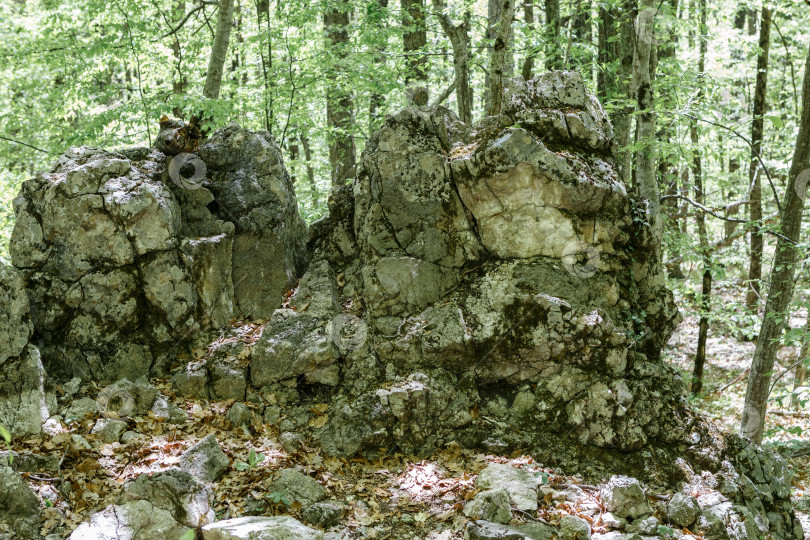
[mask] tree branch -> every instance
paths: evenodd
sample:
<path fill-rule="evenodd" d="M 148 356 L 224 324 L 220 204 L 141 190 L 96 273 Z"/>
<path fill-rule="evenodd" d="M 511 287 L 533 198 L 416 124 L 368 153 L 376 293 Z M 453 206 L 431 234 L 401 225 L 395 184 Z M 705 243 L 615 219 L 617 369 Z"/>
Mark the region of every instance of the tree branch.
<path fill-rule="evenodd" d="M 0 140 L 1 139 L 21 145 L 25 146 L 44 153 L 48 154 L 52 154 L 53 152 L 39 148 L 21 141 L 10 138 L 4 136 L 0 136 Z"/>

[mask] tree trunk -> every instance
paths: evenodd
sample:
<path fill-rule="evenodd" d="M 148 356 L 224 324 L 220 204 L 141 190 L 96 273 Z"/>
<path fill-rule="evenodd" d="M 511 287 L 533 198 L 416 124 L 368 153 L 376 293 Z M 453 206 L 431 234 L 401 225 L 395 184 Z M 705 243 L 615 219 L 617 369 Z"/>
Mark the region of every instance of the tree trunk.
<path fill-rule="evenodd" d="M 802 114 L 800 118 L 799 130 L 782 211 L 781 234 L 778 238 L 765 310 L 749 376 L 741 427 L 741 435 L 757 445 L 762 441 L 772 371 L 786 318 L 786 312 L 792 296 L 794 285 L 794 274 L 798 251 L 797 244 L 800 235 L 802 215 L 810 168 L 810 47 L 805 67 L 802 102 Z"/>
<path fill-rule="evenodd" d="M 730 111 L 730 117 L 733 122 L 739 121 L 741 112 L 745 109 L 744 95 L 745 91 L 745 80 L 741 77 L 735 77 L 731 90 L 731 99 L 739 101 L 740 106 Z M 745 61 L 742 47 L 740 45 L 741 40 L 733 38 L 729 46 L 733 62 L 740 64 Z M 744 30 L 747 18 L 747 8 L 741 7 L 735 13 L 733 24 L 734 29 L 740 31 Z M 733 179 L 740 167 L 739 156 L 733 155 L 729 157 L 728 178 Z M 735 189 L 734 182 L 731 180 L 728 198 L 733 201 L 738 197 L 738 192 L 743 193 L 749 196 L 748 184 L 741 190 Z M 724 227 L 726 237 L 732 237 L 739 223 L 726 221 Z M 727 208 L 726 215 L 730 217 L 736 217 L 739 213 L 739 206 Z"/>
<path fill-rule="evenodd" d="M 324 15 L 326 42 L 329 54 L 334 57 L 327 74 L 327 117 L 330 166 L 332 185 L 343 185 L 355 176 L 355 144 L 351 130 L 353 107 L 352 93 L 344 87 L 338 76 L 348 55 L 347 49 L 349 40 L 348 26 L 350 21 L 348 12 L 330 8 Z"/>
<path fill-rule="evenodd" d="M 269 71 L 272 66 L 272 41 L 270 23 L 270 4 L 269 0 L 256 0 L 257 14 L 257 18 L 259 33 L 259 51 L 262 70 L 262 74 L 264 90 L 263 97 L 264 128 L 272 133 L 273 131 L 273 106 L 271 98 L 270 76 Z M 267 40 L 267 56 L 265 56 L 262 37 L 265 36 Z"/>
<path fill-rule="evenodd" d="M 184 94 L 187 86 L 187 79 L 183 73 L 182 66 L 182 50 L 179 39 L 178 31 L 171 35 L 173 39 L 172 46 L 172 50 L 175 61 L 175 70 L 176 74 L 173 83 L 173 94 Z M 185 15 L 185 0 L 177 0 L 173 6 L 173 23 L 176 25 L 180 23 Z"/>
<path fill-rule="evenodd" d="M 633 61 L 633 71 L 630 94 L 636 105 L 636 138 L 639 148 L 635 155 L 636 164 L 635 171 L 635 186 L 639 194 L 647 202 L 647 214 L 651 227 L 651 232 L 657 240 L 654 244 L 660 247 L 658 255 L 660 259 L 661 222 L 659 214 L 660 200 L 655 172 L 656 164 L 654 143 L 655 127 L 654 99 L 652 81 L 652 68 L 655 64 L 655 49 L 652 45 L 652 17 L 642 17 L 642 13 L 654 13 L 654 0 L 639 0 L 639 24 L 636 30 L 635 51 Z"/>
<path fill-rule="evenodd" d="M 546 56 L 546 70 L 550 71 L 562 69 L 563 63 L 563 50 L 560 43 L 561 20 L 560 15 L 560 7 L 559 0 L 545 0 L 546 24 L 546 48 L 545 52 Z"/>
<path fill-rule="evenodd" d="M 203 96 L 210 99 L 217 99 L 219 96 L 223 73 L 223 67 L 227 55 L 234 11 L 234 0 L 220 0 L 216 33 L 209 60 L 207 75 L 203 91 Z"/>
<path fill-rule="evenodd" d="M 426 45 L 425 5 L 423 0 L 401 0 L 403 19 L 402 23 L 404 31 L 403 36 L 403 42 L 406 59 L 407 72 L 405 76 L 406 85 L 414 80 L 422 82 L 427 81 L 427 57 L 424 53 Z"/>
<path fill-rule="evenodd" d="M 592 4 L 590 0 L 579 0 L 577 13 L 573 16 L 571 31 L 571 37 L 573 42 L 578 45 L 582 45 L 581 49 L 574 60 L 574 62 L 569 61 L 568 65 L 573 66 L 574 70 L 579 71 L 586 80 L 592 77 L 592 59 L 589 45 L 593 43 L 593 34 L 591 20 L 591 10 Z"/>
<path fill-rule="evenodd" d="M 751 190 L 749 198 L 750 204 L 750 219 L 754 224 L 750 234 L 750 241 L 749 288 L 746 298 L 746 307 L 756 313 L 760 295 L 760 282 L 762 275 L 763 237 L 759 223 L 762 218 L 761 170 L 757 158 L 761 153 L 766 102 L 767 76 L 770 38 L 771 11 L 763 5 L 762 12 L 759 41 L 760 52 L 758 56 L 751 143 L 752 153 L 749 171 L 749 179 Z"/>
<path fill-rule="evenodd" d="M 492 57 L 490 65 L 490 75 L 489 98 L 487 108 L 487 114 L 493 116 L 500 113 L 503 88 L 504 70 L 507 56 L 509 39 L 512 21 L 515 10 L 515 4 L 513 0 L 502 0 L 502 5 L 500 22 L 493 47 Z"/>
<path fill-rule="evenodd" d="M 379 124 L 379 115 L 378 111 L 385 101 L 383 95 L 374 89 L 369 100 L 369 133 L 375 131 Z M 374 27 L 382 30 L 387 37 L 388 27 L 387 21 L 388 5 L 388 0 L 376 0 L 376 10 L 373 15 L 373 21 L 370 21 Z M 379 65 L 383 65 L 387 62 L 384 54 L 379 54 L 375 56 L 374 62 Z M 384 40 L 382 45 L 377 48 L 380 53 L 385 51 Z"/>
<path fill-rule="evenodd" d="M 449 17 L 445 12 L 446 6 L 443 0 L 433 0 L 433 5 L 443 30 L 450 40 L 452 45 L 455 76 L 455 85 L 460 119 L 469 126 L 472 122 L 472 95 L 469 78 L 469 55 L 467 46 L 468 40 L 468 17 L 458 25 L 454 25 Z"/>
<path fill-rule="evenodd" d="M 706 344 L 708 335 L 712 277 L 711 270 L 711 257 L 709 253 L 709 245 L 704 212 L 698 211 L 696 219 L 703 270 L 702 281 L 702 289 L 700 299 L 700 309 L 699 332 L 693 372 L 691 391 L 693 395 L 697 395 L 701 392 L 703 383 L 703 374 L 706 356 Z M 700 148 L 700 141 L 697 121 L 693 119 L 690 123 L 690 134 L 692 143 L 694 186 L 696 202 L 705 206 L 705 198 L 702 163 Z M 699 54 L 698 67 L 699 85 L 695 102 L 699 103 L 703 96 L 703 80 L 705 76 L 705 64 L 707 52 L 707 42 L 705 31 L 707 15 L 706 0 L 699 0 Z"/>
<path fill-rule="evenodd" d="M 634 3 L 629 0 L 623 0 L 611 10 L 600 8 L 599 41 L 599 54 L 600 66 L 597 91 L 604 103 L 616 100 L 628 100 L 633 69 L 635 12 Z M 631 174 L 631 153 L 625 150 L 630 141 L 633 107 L 622 104 L 614 107 L 610 115 L 619 149 L 619 172 L 624 181 L 629 185 Z"/>
<path fill-rule="evenodd" d="M 808 363 L 807 359 L 810 354 L 810 310 L 809 308 L 802 336 L 802 346 L 798 357 L 796 361 L 800 362 L 795 366 L 793 390 L 791 397 L 791 408 L 797 410 L 801 410 L 801 403 L 797 391 L 804 383 L 806 376 Z"/>
<path fill-rule="evenodd" d="M 308 136 L 300 131 L 299 138 L 304 151 L 304 155 L 306 163 L 306 169 L 308 182 L 310 186 L 312 197 L 313 208 L 317 208 L 320 204 L 319 199 L 319 191 L 315 177 L 314 169 L 312 163 L 312 154 Z"/>
<path fill-rule="evenodd" d="M 526 80 L 531 79 L 534 65 L 534 61 L 537 55 L 537 51 L 533 46 L 529 46 L 522 66 L 521 73 L 522 77 Z M 534 9 L 533 0 L 524 0 L 524 22 L 530 35 L 533 35 L 534 31 L 533 27 L 534 23 Z"/>

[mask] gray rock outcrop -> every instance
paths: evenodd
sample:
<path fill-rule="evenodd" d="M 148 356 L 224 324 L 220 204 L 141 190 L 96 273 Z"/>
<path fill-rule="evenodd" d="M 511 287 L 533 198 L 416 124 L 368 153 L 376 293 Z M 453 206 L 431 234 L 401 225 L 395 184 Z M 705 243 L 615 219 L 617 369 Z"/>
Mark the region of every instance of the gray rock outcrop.
<path fill-rule="evenodd" d="M 225 327 L 235 315 L 267 319 L 305 267 L 305 226 L 298 213 L 291 181 L 271 136 L 230 126 L 215 132 L 186 167 L 193 168 L 193 174 L 158 151 L 137 148 L 115 153 L 89 148 L 72 148 L 60 157 L 52 170 L 25 182 L 14 204 L 16 220 L 9 248 L 14 266 L 21 272 L 31 304 L 35 336 L 42 341 L 43 362 L 50 376 L 65 380 L 75 376 L 103 383 L 165 372 L 167 362 L 207 330 Z"/>

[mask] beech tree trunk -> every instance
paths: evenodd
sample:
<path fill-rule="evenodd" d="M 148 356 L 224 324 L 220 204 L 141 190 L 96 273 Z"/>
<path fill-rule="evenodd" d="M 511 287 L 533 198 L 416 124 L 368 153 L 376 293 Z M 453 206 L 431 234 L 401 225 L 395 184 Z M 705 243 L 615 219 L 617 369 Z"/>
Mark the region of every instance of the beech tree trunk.
<path fill-rule="evenodd" d="M 348 55 L 347 49 L 349 41 L 348 27 L 349 23 L 349 12 L 330 8 L 324 15 L 324 22 L 327 46 L 334 56 L 327 74 L 328 83 L 326 92 L 327 116 L 330 167 L 331 185 L 343 185 L 355 175 L 356 152 L 354 138 L 351 133 L 353 109 L 353 99 L 351 93 L 340 80 L 339 74 Z"/>
<path fill-rule="evenodd" d="M 511 26 L 515 10 L 515 4 L 513 0 L 503 0 L 501 12 L 500 22 L 493 47 L 492 57 L 490 67 L 490 75 L 489 96 L 487 108 L 487 114 L 491 116 L 499 114 L 501 109 L 501 104 L 503 89 L 503 79 L 506 77 L 504 72 L 508 50 L 509 37 L 511 32 Z"/>
<path fill-rule="evenodd" d="M 425 7 L 424 0 L 401 0 L 403 15 L 403 42 L 406 58 L 407 72 L 405 77 L 406 85 L 412 81 L 427 81 L 427 57 L 424 52 L 427 41 L 425 18 Z"/>
<path fill-rule="evenodd" d="M 550 71 L 562 69 L 563 63 L 563 49 L 560 43 L 560 38 L 561 24 L 559 0 L 545 0 L 546 24 L 546 48 L 545 52 L 546 58 L 546 70 Z"/>
<path fill-rule="evenodd" d="M 469 125 L 472 123 L 472 93 L 469 78 L 468 28 L 469 16 L 458 25 L 454 25 L 450 18 L 445 12 L 446 6 L 443 0 L 433 0 L 433 5 L 443 30 L 450 40 L 452 45 L 455 76 L 455 86 L 460 120 Z"/>
<path fill-rule="evenodd" d="M 810 167 L 810 47 L 805 66 L 802 101 L 802 113 L 800 117 L 799 131 L 782 210 L 781 233 L 778 237 L 764 315 L 749 375 L 741 426 L 741 436 L 758 445 L 762 440 L 772 371 L 785 324 L 788 308 L 794 289 L 794 274 L 798 254 L 797 243 L 800 235 L 802 217 Z"/>
<path fill-rule="evenodd" d="M 527 52 L 521 70 L 522 77 L 526 80 L 532 78 L 533 67 L 537 52 L 534 47 L 530 47 Z M 524 0 L 524 23 L 529 30 L 530 34 L 534 34 L 533 23 L 534 25 L 534 9 L 533 0 Z"/>
<path fill-rule="evenodd" d="M 600 8 L 599 39 L 599 62 L 605 68 L 598 71 L 597 90 L 600 98 L 605 102 L 618 99 L 625 100 L 629 97 L 633 66 L 634 51 L 635 3 L 629 0 L 623 0 L 611 9 Z M 631 166 L 632 154 L 625 150 L 630 141 L 633 107 L 624 105 L 614 107 L 610 115 L 619 149 L 619 172 L 625 182 L 630 183 L 632 171 Z"/>
<path fill-rule="evenodd" d="M 373 132 L 378 126 L 380 121 L 378 110 L 384 103 L 384 96 L 375 90 L 372 93 L 369 99 L 369 133 Z M 373 17 L 372 23 L 375 27 L 383 29 L 387 32 L 388 28 L 387 18 L 388 0 L 376 0 L 375 10 L 372 15 L 370 11 L 370 17 Z M 374 62 L 379 65 L 385 65 L 386 59 L 382 53 L 375 56 Z M 384 52 L 385 47 L 384 42 L 377 48 L 380 53 Z"/>
<path fill-rule="evenodd" d="M 208 68 L 203 93 L 204 97 L 211 99 L 217 99 L 219 96 L 223 73 L 223 69 L 227 54 L 234 12 L 234 0 L 220 0 L 216 33 L 209 60 Z"/>
<path fill-rule="evenodd" d="M 706 356 L 706 344 L 708 335 L 712 277 L 711 270 L 711 259 L 704 211 L 698 211 L 696 218 L 703 271 L 700 304 L 699 332 L 692 379 L 691 391 L 693 395 L 697 395 L 701 392 L 703 384 L 703 374 Z M 705 205 L 705 199 L 699 131 L 696 120 L 690 120 L 690 134 L 693 145 L 693 168 L 695 197 L 698 204 Z M 704 30 L 706 23 L 707 15 L 706 0 L 699 0 L 699 23 L 701 30 L 698 35 L 699 45 L 698 75 L 700 79 L 696 99 L 697 103 L 703 98 L 703 78 L 705 74 L 705 65 L 707 50 L 707 41 Z"/>
<path fill-rule="evenodd" d="M 314 168 L 312 162 L 312 154 L 308 136 L 303 132 L 299 132 L 299 138 L 303 147 L 306 166 L 307 179 L 312 193 L 313 208 L 317 208 L 319 205 L 319 192 L 315 176 Z"/>
<path fill-rule="evenodd" d="M 173 94 L 183 94 L 187 85 L 187 81 L 186 77 L 183 73 L 182 64 L 182 48 L 176 31 L 172 36 L 172 50 L 175 63 L 175 77 L 173 81 Z M 173 15 L 173 22 L 176 26 L 185 16 L 185 0 L 177 0 L 173 5 L 172 13 Z"/>
<path fill-rule="evenodd" d="M 660 216 L 658 215 L 660 208 L 659 194 L 655 170 L 656 164 L 654 144 L 655 132 L 655 114 L 653 109 L 654 99 L 652 81 L 652 73 L 655 62 L 656 51 L 652 44 L 652 17 L 641 17 L 642 12 L 654 13 L 655 5 L 653 0 L 639 0 L 639 13 L 633 62 L 633 72 L 630 93 L 633 100 L 636 104 L 636 138 L 639 148 L 635 155 L 635 186 L 639 194 L 647 202 L 647 214 L 659 252 L 655 255 L 660 259 L 660 248 L 662 233 Z"/>
<path fill-rule="evenodd" d="M 763 6 L 761 20 L 759 42 L 760 51 L 757 62 L 757 71 L 753 112 L 752 135 L 751 139 L 752 153 L 749 171 L 749 181 L 751 186 L 750 197 L 750 219 L 753 223 L 750 238 L 749 288 L 746 298 L 746 307 L 756 313 L 760 295 L 760 281 L 762 277 L 763 235 L 760 230 L 762 217 L 761 169 L 757 156 L 761 153 L 766 102 L 767 77 L 770 37 L 771 13 L 767 7 Z"/>

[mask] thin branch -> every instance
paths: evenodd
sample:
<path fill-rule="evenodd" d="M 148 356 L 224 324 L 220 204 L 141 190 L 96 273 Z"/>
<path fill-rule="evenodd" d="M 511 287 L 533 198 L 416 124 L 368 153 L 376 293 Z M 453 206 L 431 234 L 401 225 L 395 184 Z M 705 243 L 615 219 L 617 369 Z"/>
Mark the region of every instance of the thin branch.
<path fill-rule="evenodd" d="M 201 0 L 201 3 L 190 10 L 185 16 L 178 24 L 174 29 L 170 24 L 167 24 L 171 30 L 165 34 L 153 40 L 153 42 L 159 41 L 175 34 L 182 28 L 192 15 L 201 9 L 208 5 L 214 5 L 218 6 L 220 2 L 211 0 Z"/>
<path fill-rule="evenodd" d="M 0 140 L 1 139 L 21 145 L 28 147 L 47 154 L 52 154 L 53 152 L 39 148 L 21 141 L 20 141 L 10 138 L 4 136 L 0 136 Z"/>
<path fill-rule="evenodd" d="M 748 223 L 749 220 L 725 217 L 718 214 L 701 204 L 683 195 L 672 194 L 660 197 L 659 202 L 671 199 L 680 199 L 685 201 L 718 219 L 725 221 L 737 223 Z"/>
<path fill-rule="evenodd" d="M 704 119 L 688 113 L 680 113 L 687 117 L 697 121 L 700 121 L 726 130 L 732 133 L 742 140 L 751 148 L 752 152 L 756 157 L 760 165 L 765 172 L 772 190 L 779 213 L 780 217 L 782 214 L 782 207 L 771 175 L 769 170 L 763 161 L 760 155 L 756 150 L 750 140 L 745 137 L 732 128 L 719 123 Z"/>
<path fill-rule="evenodd" d="M 450 85 L 441 93 L 431 105 L 431 107 L 436 107 L 442 103 L 452 94 L 456 87 L 457 79 L 454 78 Z"/>

